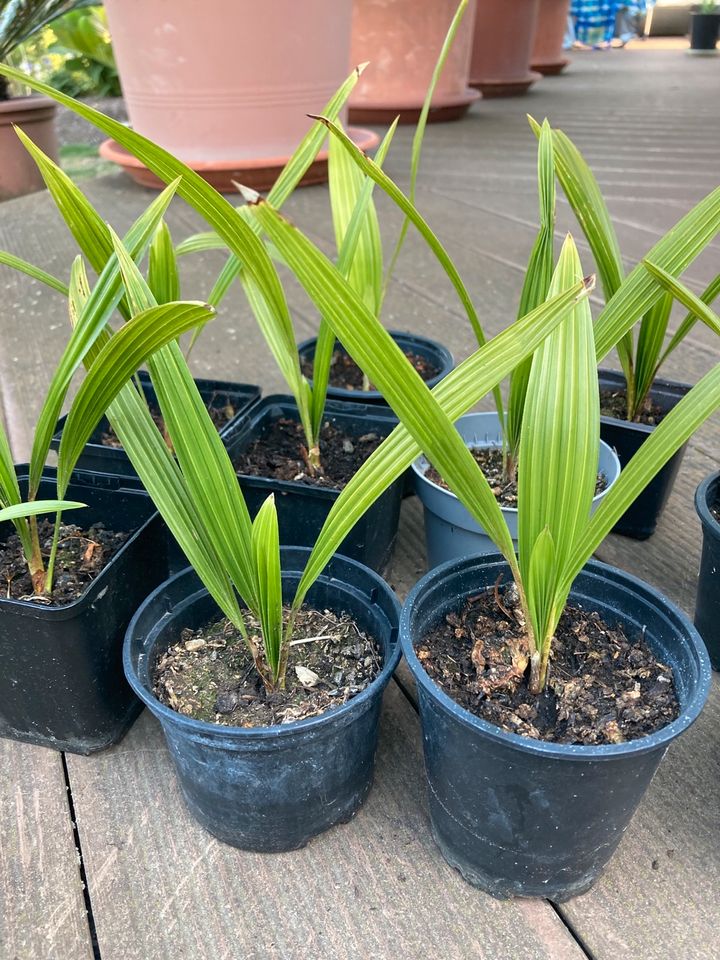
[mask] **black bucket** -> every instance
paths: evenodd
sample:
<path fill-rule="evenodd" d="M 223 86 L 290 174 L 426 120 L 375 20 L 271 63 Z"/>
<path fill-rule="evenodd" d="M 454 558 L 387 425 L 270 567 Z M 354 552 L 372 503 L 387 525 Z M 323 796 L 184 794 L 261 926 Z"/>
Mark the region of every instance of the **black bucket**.
<path fill-rule="evenodd" d="M 598 612 L 610 626 L 620 622 L 631 636 L 643 634 L 661 659 L 672 667 L 681 708 L 680 718 L 652 735 L 618 745 L 586 746 L 558 744 L 510 734 L 462 709 L 432 681 L 417 658 L 413 647 L 448 612 L 458 609 L 466 597 L 494 585 L 500 575 L 509 578 L 509 567 L 501 556 L 497 555 L 454 560 L 428 573 L 410 593 L 401 613 L 400 631 L 403 653 L 417 682 L 433 834 L 446 860 L 470 883 L 499 898 L 519 896 L 563 901 L 590 889 L 610 859 L 643 796 L 670 742 L 690 726 L 702 709 L 709 691 L 710 666 L 703 642 L 684 614 L 650 586 L 622 571 L 594 561 L 587 564 L 576 580 L 570 597 L 573 604 Z"/>
<path fill-rule="evenodd" d="M 691 36 L 690 53 L 709 55 L 716 55 L 716 49 L 720 24 L 720 13 L 716 12 L 706 13 L 694 12 L 691 16 Z"/>
<path fill-rule="evenodd" d="M 78 600 L 63 606 L 0 598 L 3 629 L 0 633 L 0 736 L 80 754 L 89 754 L 119 742 L 142 708 L 125 679 L 122 666 L 122 644 L 127 625 L 141 602 L 167 575 L 165 530 L 147 493 L 123 488 L 121 479 L 75 472 L 66 496 L 88 504 L 87 508 L 66 514 L 69 521 L 86 527 L 101 520 L 109 530 L 135 531 Z M 45 469 L 38 498 L 56 497 L 55 470 Z M 10 521 L 0 525 L 0 539 L 5 540 L 14 529 Z M 27 476 L 18 469 L 22 494 L 27 490 Z"/>
<path fill-rule="evenodd" d="M 713 667 L 720 671 L 720 523 L 711 512 L 710 507 L 716 503 L 720 504 L 720 471 L 708 477 L 698 486 L 695 497 L 695 506 L 703 529 L 703 543 L 697 592 L 694 622 L 708 649 Z"/>
<path fill-rule="evenodd" d="M 314 544 L 326 518 L 340 491 L 301 483 L 239 474 L 239 480 L 250 511 L 253 517 L 270 493 L 275 493 L 281 543 L 285 545 L 310 546 Z M 340 546 L 338 552 L 381 572 L 390 561 L 397 533 L 404 478 L 400 477 L 377 499 L 356 524 Z M 292 396 L 276 395 L 262 399 L 225 440 L 231 458 L 236 459 L 254 440 L 261 438 L 272 422 L 282 418 L 299 420 L 297 407 Z M 367 405 L 328 401 L 323 418 L 351 436 L 361 436 L 372 431 L 385 438 L 397 424 L 397 419 L 389 412 Z"/>
<path fill-rule="evenodd" d="M 425 382 L 431 389 L 454 368 L 454 359 L 452 353 L 442 344 L 424 336 L 398 331 L 389 331 L 393 339 L 404 352 L 416 354 L 431 363 L 439 372 Z M 387 402 L 378 390 L 360 391 L 328 386 L 327 397 L 333 400 L 341 400 L 372 404 L 387 405 Z M 301 361 L 313 361 L 317 339 L 313 337 L 298 344 L 298 350 Z M 346 352 L 340 342 L 336 341 L 335 350 Z"/>
<path fill-rule="evenodd" d="M 350 613 L 361 629 L 374 636 L 383 649 L 384 665 L 381 674 L 358 696 L 338 709 L 307 720 L 265 728 L 249 729 L 217 725 L 192 719 L 163 706 L 152 694 L 152 673 L 158 656 L 178 640 L 184 627 L 198 628 L 220 614 L 192 568 L 178 573 L 153 593 L 140 608 L 128 629 L 124 652 L 125 672 L 135 691 L 161 723 L 188 808 L 203 827 L 224 842 L 250 851 L 275 852 L 299 848 L 331 826 L 350 820 L 366 798 L 372 784 L 382 694 L 400 658 L 397 630 L 399 605 L 390 587 L 376 574 L 358 563 L 336 555 L 308 593 L 306 603 L 316 608 Z M 282 548 L 284 600 L 291 601 L 310 552 L 300 548 Z"/>
<path fill-rule="evenodd" d="M 234 415 L 223 426 L 219 432 L 223 439 L 232 431 L 235 426 L 259 400 L 261 393 L 260 387 L 254 385 L 196 378 L 195 382 L 206 406 L 220 409 L 230 403 L 235 411 Z M 77 469 L 120 476 L 138 477 L 136 472 L 123 448 L 108 446 L 101 442 L 102 435 L 108 431 L 109 425 L 107 418 L 103 417 L 87 443 L 77 463 Z M 157 405 L 156 393 L 147 371 L 140 371 L 138 376 L 145 396 L 149 404 Z M 58 422 L 51 446 L 53 450 L 58 450 L 65 422 L 68 417 L 63 416 Z"/>
<path fill-rule="evenodd" d="M 671 492 L 684 455 L 687 444 L 684 444 L 654 477 L 613 528 L 613 532 L 644 541 L 652 535 Z M 640 424 L 601 415 L 601 439 L 614 448 L 623 469 L 655 428 L 650 425 Z M 650 397 L 666 414 L 689 392 L 689 385 L 675 382 L 656 379 L 650 392 Z M 625 390 L 625 379 L 623 375 L 612 371 L 599 370 L 599 384 L 601 389 Z"/>

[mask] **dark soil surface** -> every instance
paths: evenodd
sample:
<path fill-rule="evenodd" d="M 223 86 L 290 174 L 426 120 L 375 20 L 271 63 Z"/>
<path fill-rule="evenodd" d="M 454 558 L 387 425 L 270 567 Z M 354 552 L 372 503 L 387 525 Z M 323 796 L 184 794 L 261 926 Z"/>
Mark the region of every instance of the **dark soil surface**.
<path fill-rule="evenodd" d="M 56 558 L 53 589 L 51 595 L 35 596 L 30 575 L 18 536 L 14 532 L 0 547 L 0 588 L 4 597 L 47 604 L 66 605 L 78 599 L 89 585 L 101 572 L 132 534 L 107 530 L 100 522 L 85 530 L 73 524 L 61 524 L 60 536 Z M 40 542 L 45 565 L 50 554 L 54 524 L 48 520 L 41 520 L 38 525 Z"/>
<path fill-rule="evenodd" d="M 423 638 L 416 652 L 426 671 L 448 696 L 470 712 L 512 733 L 558 743 L 592 745 L 620 743 L 646 736 L 675 720 L 680 713 L 671 669 L 658 661 L 642 637 L 628 638 L 620 627 L 610 627 L 596 614 L 569 605 L 561 618 L 553 646 L 547 690 L 539 697 L 531 694 L 527 687 L 528 663 L 527 648 L 514 586 L 488 590 L 467 600 L 460 612 L 450 614 Z"/>
<path fill-rule="evenodd" d="M 627 420 L 627 398 L 625 389 L 612 390 L 608 389 L 600 389 L 600 409 L 601 415 L 620 420 Z M 632 422 L 653 426 L 661 422 L 667 413 L 649 397 L 645 401 L 642 409 Z"/>
<path fill-rule="evenodd" d="M 222 725 L 246 727 L 263 727 L 310 718 L 337 708 L 352 699 L 368 686 L 382 670 L 382 657 L 376 642 L 360 631 L 350 615 L 303 608 L 297 614 L 288 660 L 286 690 L 269 694 L 261 681 L 248 648 L 236 628 L 226 619 L 220 619 L 196 631 L 185 629 L 180 641 L 160 657 L 154 673 L 154 692 L 161 702 L 180 713 L 201 720 Z M 245 615 L 248 632 L 262 649 L 259 626 L 250 613 Z"/>
<path fill-rule="evenodd" d="M 363 372 L 347 354 L 339 350 L 334 352 L 331 363 L 329 384 L 333 387 L 354 391 L 363 392 Z M 425 381 L 432 379 L 439 373 L 439 368 L 426 358 L 413 352 L 406 352 L 407 359 Z M 302 362 L 302 373 L 311 380 L 313 376 L 313 361 L 305 358 Z M 374 390 L 376 389 L 371 383 L 369 389 Z"/>
<path fill-rule="evenodd" d="M 301 425 L 293 420 L 283 418 L 273 422 L 263 436 L 255 441 L 233 460 L 237 473 L 293 481 L 340 490 L 348 482 L 383 439 L 378 433 L 370 432 L 357 437 L 347 434 L 329 422 L 322 427 L 320 447 L 323 475 L 313 475 L 310 471 L 306 458 L 305 438 Z"/>
<path fill-rule="evenodd" d="M 234 417 L 237 411 L 227 394 L 220 394 L 212 397 L 207 407 L 208 412 L 215 427 L 219 431 Z M 101 433 L 100 441 L 102 445 L 121 449 L 122 444 L 108 423 L 108 429 Z M 159 407 L 154 404 L 150 404 L 150 412 L 154 421 L 165 437 L 165 425 Z"/>
<path fill-rule="evenodd" d="M 498 447 L 488 448 L 471 448 L 471 452 L 486 478 L 500 506 L 508 508 L 517 508 L 517 481 L 515 477 L 509 480 L 503 478 L 503 464 L 502 449 Z M 449 486 L 431 464 L 424 474 L 427 478 L 444 489 L 449 490 Z M 597 478 L 595 494 L 602 492 L 607 486 L 607 479 L 601 472 Z"/>

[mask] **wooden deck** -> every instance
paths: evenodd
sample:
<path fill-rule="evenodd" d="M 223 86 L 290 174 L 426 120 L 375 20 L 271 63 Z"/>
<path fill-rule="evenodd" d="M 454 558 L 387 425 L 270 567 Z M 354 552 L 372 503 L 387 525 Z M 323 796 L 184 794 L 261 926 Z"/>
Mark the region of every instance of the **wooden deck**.
<path fill-rule="evenodd" d="M 591 892 L 565 905 L 531 901 L 498 902 L 468 886 L 445 864 L 430 837 L 424 789 L 419 728 L 411 692 L 394 683 L 387 692 L 375 787 L 358 817 L 292 854 L 265 856 L 238 852 L 215 841 L 187 816 L 158 726 L 145 712 L 119 747 L 87 759 L 0 740 L 0 957 L 4 960 L 369 960 L 536 960 L 617 960 L 709 960 L 717 955 L 720 876 L 720 689 L 716 681 L 708 708 L 691 732 L 671 749 L 607 873 Z M 586 152 L 606 192 L 628 263 L 635 261 L 687 208 L 720 182 L 719 64 L 640 44 L 630 50 L 578 55 L 565 77 L 546 79 L 525 99 L 479 103 L 464 122 L 428 129 L 418 204 L 452 253 L 492 334 L 512 320 L 536 221 L 534 141 L 523 116 L 527 110 L 564 128 Z M 5 269 L 1 273 L 0 395 L 17 459 L 26 457 L 39 396 L 66 336 L 63 301 Z M 643 544 L 611 536 L 599 555 L 657 585 L 690 613 L 693 609 L 699 550 L 699 526 L 691 503 L 695 485 L 720 462 L 718 416 L 693 439 L 671 502 L 654 538 Z M 472 336 L 441 272 L 421 244 L 412 239 L 403 255 L 384 318 L 388 326 L 437 335 L 462 359 L 472 348 Z M 234 290 L 218 320 L 205 332 L 194 359 L 197 373 L 262 383 L 266 393 L 282 385 L 238 292 Z M 35 195 L 0 207 L 0 246 L 65 275 L 75 251 L 47 195 Z M 425 569 L 421 513 L 415 499 L 404 503 L 399 544 L 389 578 L 402 595 Z M 125 229 L 150 198 L 119 175 L 87 183 L 85 191 L 117 230 Z M 668 365 L 666 375 L 690 381 L 720 359 L 720 344 L 702 328 Z M 299 193 L 289 207 L 294 219 L 325 245 L 331 240 L 326 190 L 316 187 Z M 185 295 L 202 297 L 221 258 L 209 256 L 185 261 Z M 718 271 L 719 241 L 689 271 L 688 280 L 697 291 Z M 290 287 L 299 339 L 315 331 L 313 313 L 298 289 Z M 405 182 L 411 131 L 400 129 L 388 170 Z M 176 240 L 200 226 L 195 214 L 177 202 L 168 217 Z M 400 220 L 383 203 L 385 229 L 392 238 Z M 572 225 L 563 203 L 560 226 Z"/>

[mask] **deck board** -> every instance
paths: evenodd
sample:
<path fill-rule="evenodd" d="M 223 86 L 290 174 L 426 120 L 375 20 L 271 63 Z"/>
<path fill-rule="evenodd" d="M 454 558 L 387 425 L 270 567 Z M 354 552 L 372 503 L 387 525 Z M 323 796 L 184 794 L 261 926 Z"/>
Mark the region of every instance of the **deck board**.
<path fill-rule="evenodd" d="M 416 960 L 424 956 L 442 956 L 452 960 L 516 960 L 519 956 L 551 960 L 580 960 L 584 956 L 549 904 L 497 902 L 469 887 L 445 864 L 430 838 L 422 779 L 418 721 L 415 712 L 393 682 L 387 690 L 376 780 L 365 806 L 350 823 L 332 829 L 304 849 L 285 854 L 263 855 L 237 851 L 212 839 L 186 813 L 158 724 L 145 712 L 121 745 L 95 758 L 68 757 L 68 762 L 81 842 L 87 868 L 100 952 L 104 960 L 159 960 L 171 956 L 182 960 L 210 956 L 220 960 L 297 960 L 308 958 Z"/>
<path fill-rule="evenodd" d="M 0 739 L 0 955 L 5 960 L 92 960 L 93 954 L 77 854 L 73 834 L 61 756 L 43 748 Z"/>

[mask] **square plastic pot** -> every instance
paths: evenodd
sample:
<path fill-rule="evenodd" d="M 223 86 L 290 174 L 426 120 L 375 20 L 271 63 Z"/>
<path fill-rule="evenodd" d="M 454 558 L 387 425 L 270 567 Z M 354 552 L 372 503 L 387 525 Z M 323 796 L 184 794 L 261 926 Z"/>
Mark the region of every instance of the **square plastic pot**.
<path fill-rule="evenodd" d="M 296 482 L 239 474 L 239 478 L 250 512 L 254 516 L 270 492 L 275 494 L 282 545 L 313 546 L 325 520 L 340 491 Z M 382 571 L 390 561 L 396 538 L 404 477 L 400 477 L 381 495 L 359 520 L 342 543 L 338 552 L 362 563 L 374 570 Z M 262 438 L 273 422 L 281 418 L 299 420 L 296 404 L 291 396 L 273 395 L 260 401 L 225 439 L 230 457 L 235 460 L 255 439 Z M 397 419 L 387 411 L 367 405 L 327 401 L 324 419 L 351 436 L 360 436 L 374 431 L 381 437 L 387 436 L 397 424 Z"/>
<path fill-rule="evenodd" d="M 221 438 L 225 438 L 235 425 L 259 400 L 261 393 L 260 387 L 254 385 L 196 378 L 195 382 L 206 405 L 220 408 L 230 401 L 235 409 L 235 414 L 219 431 Z M 123 448 L 107 446 L 101 442 L 102 435 L 108 431 L 109 424 L 105 416 L 92 435 L 78 461 L 78 469 L 113 475 L 136 477 L 136 472 Z M 148 373 L 140 370 L 139 379 L 144 393 L 149 403 L 156 404 L 157 398 Z M 64 415 L 58 422 L 56 432 L 52 441 L 52 450 L 58 450 L 66 418 Z"/>
<path fill-rule="evenodd" d="M 671 491 L 680 468 L 687 444 L 684 444 L 656 475 L 613 528 L 613 532 L 636 539 L 645 540 L 653 534 Z M 654 426 L 601 416 L 601 438 L 617 452 L 621 466 L 625 467 L 647 438 L 654 431 Z M 689 391 L 689 385 L 671 381 L 656 379 L 650 392 L 651 399 L 667 414 Z M 612 371 L 599 370 L 600 389 L 625 389 L 625 380 L 623 374 Z"/>
<path fill-rule="evenodd" d="M 0 632 L 0 736 L 80 754 L 89 754 L 119 742 L 142 708 L 125 680 L 122 667 L 122 642 L 127 625 L 141 602 L 167 575 L 166 535 L 158 514 L 145 491 L 123 488 L 122 479 L 75 472 L 66 495 L 89 506 L 66 516 L 68 520 L 86 527 L 101 520 L 110 529 L 134 533 L 77 600 L 63 606 L 0 598 L 0 612 L 3 628 Z M 38 496 L 48 498 L 56 496 L 55 471 L 47 467 Z M 4 540 L 14 529 L 9 521 L 0 526 L 0 538 Z M 27 479 L 19 468 L 21 491 L 27 490 Z"/>

